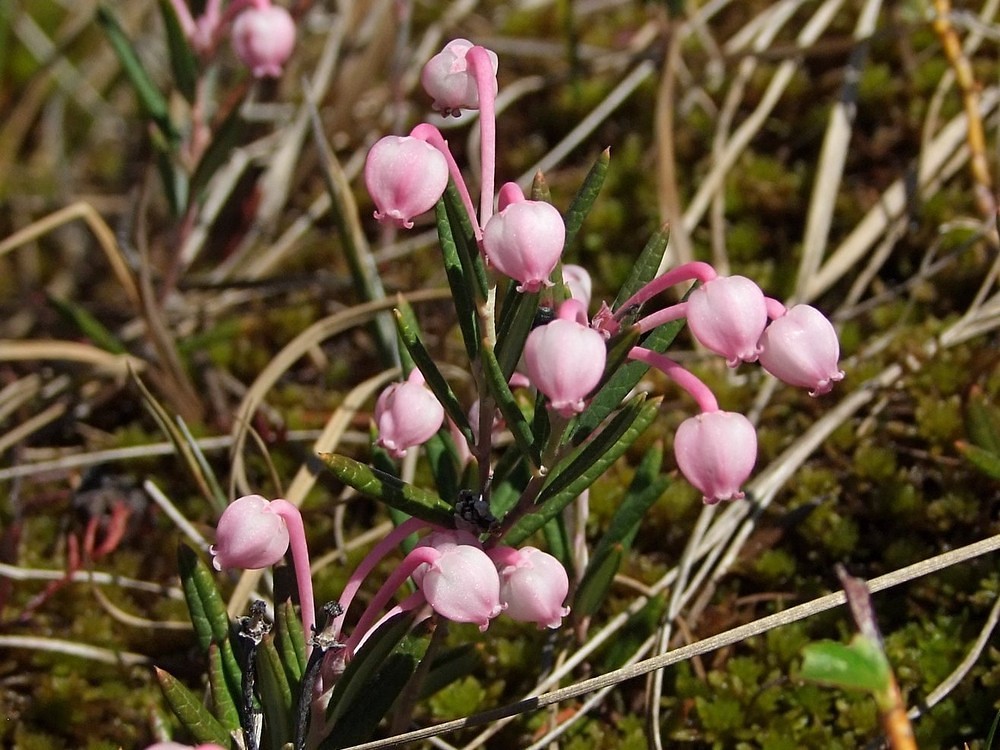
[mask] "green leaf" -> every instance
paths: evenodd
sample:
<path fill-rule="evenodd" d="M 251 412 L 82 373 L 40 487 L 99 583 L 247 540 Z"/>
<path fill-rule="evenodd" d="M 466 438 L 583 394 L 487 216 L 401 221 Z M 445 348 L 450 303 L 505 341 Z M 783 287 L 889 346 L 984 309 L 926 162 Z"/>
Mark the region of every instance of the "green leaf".
<path fill-rule="evenodd" d="M 418 323 L 411 307 L 401 299 L 399 307 L 394 310 L 396 329 L 401 341 L 425 380 L 427 386 L 444 408 L 449 417 L 459 428 L 469 441 L 473 443 L 473 434 L 466 415 L 456 395 L 440 371 L 421 340 Z"/>
<path fill-rule="evenodd" d="M 612 305 L 612 310 L 616 311 L 621 304 L 634 295 L 637 291 L 654 278 L 661 262 L 669 240 L 669 228 L 664 226 L 650 237 L 625 282 L 620 289 Z"/>
<path fill-rule="evenodd" d="M 541 171 L 537 171 L 533 178 L 530 190 L 530 200 L 551 203 L 551 191 L 544 175 Z"/>
<path fill-rule="evenodd" d="M 605 149 L 591 168 L 579 190 L 570 205 L 565 216 L 566 232 L 564 247 L 568 248 L 572 244 L 597 198 L 605 180 L 608 171 L 610 160 L 610 149 Z"/>
<path fill-rule="evenodd" d="M 406 634 L 398 643 L 389 655 L 379 664 L 376 672 L 361 691 L 349 710 L 345 712 L 335 726 L 329 738 L 329 744 L 320 747 L 342 747 L 359 743 L 369 739 L 382 719 L 388 712 L 416 670 L 426 652 L 430 638 Z"/>
<path fill-rule="evenodd" d="M 509 380 L 523 352 L 525 342 L 531 330 L 538 308 L 540 293 L 521 293 L 516 291 L 513 281 L 506 296 L 497 325 L 497 342 L 494 352 L 505 380 Z"/>
<path fill-rule="evenodd" d="M 326 715 L 328 724 L 337 722 L 357 705 L 368 685 L 376 675 L 380 666 L 397 647 L 407 635 L 415 620 L 415 612 L 405 612 L 396 615 L 385 622 L 367 639 L 359 651 L 349 663 L 334 687 L 326 711 Z"/>
<path fill-rule="evenodd" d="M 208 655 L 208 674 L 209 684 L 212 696 L 214 714 L 228 731 L 238 731 L 241 726 L 240 716 L 237 702 L 239 695 L 233 693 L 227 680 L 226 672 L 223 663 L 222 653 L 218 644 L 212 643 L 209 648 Z"/>
<path fill-rule="evenodd" d="M 798 675 L 801 679 L 847 689 L 861 690 L 877 695 L 883 693 L 890 686 L 891 671 L 883 651 L 875 641 L 862 635 L 856 635 L 848 646 L 831 640 L 810 644 L 803 649 L 803 662 Z"/>
<path fill-rule="evenodd" d="M 989 477 L 996 479 L 1000 479 L 1000 454 L 987 450 L 975 445 L 959 441 L 956 445 L 957 450 L 974 466 Z"/>
<path fill-rule="evenodd" d="M 514 438 L 517 448 L 536 466 L 540 466 L 540 453 L 529 423 L 521 411 L 493 353 L 487 346 L 483 346 L 481 352 L 481 361 L 486 383 L 489 390 L 506 421 L 508 427 Z"/>
<path fill-rule="evenodd" d="M 454 526 L 453 505 L 446 502 L 433 493 L 416 487 L 397 478 L 374 469 L 342 455 L 320 453 L 319 457 L 340 481 L 367 496 L 383 502 L 392 507 L 431 523 L 449 528 Z"/>
<path fill-rule="evenodd" d="M 106 6 L 102 5 L 97 8 L 97 22 L 108 38 L 143 108 L 159 129 L 165 138 L 174 146 L 180 141 L 179 134 L 170 119 L 167 100 L 155 85 L 140 60 L 130 40 L 111 11 Z"/>
<path fill-rule="evenodd" d="M 178 89 L 187 101 L 191 104 L 195 104 L 198 73 L 197 59 L 180 24 L 173 6 L 168 0 L 159 0 L 160 11 L 163 18 L 173 77 Z"/>
<path fill-rule="evenodd" d="M 520 519 L 505 537 L 505 543 L 515 546 L 539 529 L 603 474 L 638 438 L 657 415 L 660 398 L 646 402 L 645 394 L 638 394 L 618 413 L 610 420 L 605 428 L 589 442 L 579 447 L 565 459 L 552 471 L 550 480 L 542 489 L 536 502 L 536 511 Z"/>
<path fill-rule="evenodd" d="M 448 221 L 465 277 L 475 300 L 482 301 L 486 299 L 489 288 L 489 284 L 484 263 L 477 244 L 471 221 L 453 181 L 449 181 L 443 199 L 447 213 Z"/>
<path fill-rule="evenodd" d="M 257 687 L 268 733 L 271 741 L 271 747 L 282 747 L 293 738 L 295 722 L 293 716 L 295 704 L 291 687 L 287 680 L 284 666 L 279 652 L 275 646 L 273 638 L 266 637 L 256 649 Z"/>
<path fill-rule="evenodd" d="M 663 455 L 662 446 L 658 444 L 647 452 L 637 469 L 626 495 L 615 511 L 605 533 L 595 547 L 574 599 L 573 612 L 578 617 L 593 615 L 604 601 L 624 556 L 631 546 L 647 511 L 659 498 L 669 485 L 669 479 L 660 473 Z"/>
<path fill-rule="evenodd" d="M 565 521 L 564 514 L 559 513 L 547 521 L 542 528 L 543 533 L 549 553 L 557 559 L 564 567 L 571 580 L 575 580 L 575 567 L 572 552 L 572 546 L 569 540 L 569 536 Z"/>
<path fill-rule="evenodd" d="M 575 445 L 585 439 L 620 405 L 622 401 L 632 390 L 647 371 L 649 366 L 641 362 L 631 361 L 621 367 L 600 387 L 583 413 L 578 416 L 572 428 L 571 440 Z M 651 331 L 647 337 L 641 341 L 641 346 L 656 352 L 663 353 L 668 349 L 684 325 L 684 321 L 673 321 Z M 613 349 L 609 356 L 618 351 Z"/>
<path fill-rule="evenodd" d="M 456 241 L 445 200 L 443 197 L 435 207 L 439 243 L 442 250 L 444 267 L 454 301 L 457 319 L 470 362 L 478 358 L 479 339 L 479 321 L 473 296 L 472 277 L 468 274 Z"/>
<path fill-rule="evenodd" d="M 184 593 L 196 635 L 201 649 L 206 652 L 212 642 L 220 644 L 228 640 L 229 628 L 228 614 L 211 572 L 193 549 L 183 543 L 178 546 L 178 567 Z"/>
<path fill-rule="evenodd" d="M 234 106 L 219 126 L 213 130 L 212 138 L 191 176 L 189 194 L 197 200 L 201 192 L 222 165 L 228 161 L 234 149 L 242 143 L 252 132 L 252 126 L 242 115 L 242 107 Z"/>
<path fill-rule="evenodd" d="M 292 685 L 297 687 L 303 676 L 307 661 L 307 650 L 302 623 L 290 599 L 286 599 L 280 606 L 276 607 L 275 616 L 276 621 L 275 634 L 276 646 L 281 654 L 281 661 L 284 666 L 288 682 Z"/>
<path fill-rule="evenodd" d="M 441 498 L 457 498 L 460 487 L 460 479 L 458 475 L 458 455 L 451 436 L 447 430 L 442 430 L 433 436 L 423 445 L 438 494 Z"/>
<path fill-rule="evenodd" d="M 231 747 L 231 738 L 229 733 L 190 690 L 166 671 L 154 667 L 156 676 L 168 705 L 181 722 L 199 743 L 214 743 L 224 747 Z"/>
<path fill-rule="evenodd" d="M 107 351 L 117 354 L 126 354 L 127 350 L 117 337 L 113 334 L 85 308 L 71 301 L 48 296 L 49 303 L 57 310 L 59 314 L 73 325 L 95 345 Z"/>
<path fill-rule="evenodd" d="M 970 394 L 965 406 L 965 421 L 966 431 L 972 443 L 981 448 L 995 455 L 1000 455 L 1000 408 L 992 404 L 981 389 L 976 388 Z"/>

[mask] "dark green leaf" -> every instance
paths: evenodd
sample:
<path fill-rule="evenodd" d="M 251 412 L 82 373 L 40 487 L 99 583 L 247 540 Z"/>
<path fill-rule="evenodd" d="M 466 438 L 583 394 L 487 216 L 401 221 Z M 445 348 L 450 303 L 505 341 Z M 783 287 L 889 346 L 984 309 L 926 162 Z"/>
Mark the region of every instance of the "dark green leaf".
<path fill-rule="evenodd" d="M 48 300 L 58 313 L 72 324 L 95 345 L 107 351 L 117 354 L 126 354 L 127 350 L 124 345 L 85 308 L 71 301 L 49 296 Z"/>
<path fill-rule="evenodd" d="M 444 265 L 455 306 L 457 319 L 470 361 L 474 361 L 478 358 L 479 338 L 479 323 L 477 314 L 471 277 L 468 276 L 456 243 L 444 197 L 435 206 L 439 243 L 442 250 Z"/>
<path fill-rule="evenodd" d="M 571 545 L 565 521 L 564 514 L 560 513 L 552 517 L 543 525 L 542 529 L 548 551 L 552 555 L 562 564 L 571 580 L 575 580 L 575 568 Z"/>
<path fill-rule="evenodd" d="M 659 398 L 646 403 L 645 394 L 639 394 L 608 422 L 607 426 L 589 442 L 579 447 L 552 471 L 552 478 L 542 489 L 536 502 L 536 510 L 518 521 L 505 538 L 506 543 L 515 546 L 539 529 L 595 481 L 632 445 L 655 418 L 660 402 Z"/>
<path fill-rule="evenodd" d="M 582 225 L 590 211 L 602 187 L 608 171 L 610 160 L 610 149 L 605 149 L 589 171 L 580 189 L 571 203 L 565 217 L 566 229 L 565 247 L 569 247 L 575 239 Z"/>
<path fill-rule="evenodd" d="M 453 511 L 453 504 L 448 503 L 433 493 L 416 487 L 390 475 L 378 471 L 347 457 L 336 454 L 320 454 L 320 458 L 340 481 L 367 496 L 385 503 L 390 506 L 430 523 L 450 528 L 454 526 Z"/>
<path fill-rule="evenodd" d="M 209 648 L 208 657 L 209 670 L 208 672 L 209 684 L 212 696 L 214 714 L 227 730 L 236 731 L 240 729 L 241 723 L 237 705 L 238 694 L 234 694 L 230 688 L 223 663 L 221 650 L 218 644 L 213 643 Z"/>
<path fill-rule="evenodd" d="M 537 467 L 540 463 L 540 453 L 531 430 L 531 426 L 523 415 L 492 351 L 485 344 L 481 350 L 481 361 L 487 386 L 503 416 L 519 450 Z"/>
<path fill-rule="evenodd" d="M 158 682 L 170 708 L 193 737 L 200 743 L 214 743 L 224 747 L 231 747 L 231 738 L 228 732 L 190 690 L 164 670 L 154 668 Z"/>
<path fill-rule="evenodd" d="M 434 660 L 427 675 L 420 688 L 420 700 L 426 699 L 453 682 L 472 673 L 482 666 L 483 660 L 480 646 L 472 643 L 465 643 L 441 654 Z"/>
<path fill-rule="evenodd" d="M 454 184 L 451 180 L 443 196 L 449 224 L 459 258 L 470 290 L 473 294 L 472 299 L 481 302 L 486 300 L 489 284 L 484 264 L 475 237 L 471 221 Z"/>
<path fill-rule="evenodd" d="M 295 705 L 291 688 L 287 680 L 284 666 L 272 638 L 266 637 L 256 649 L 257 687 L 268 733 L 273 748 L 283 747 L 285 743 L 292 740 L 294 723 L 293 713 Z"/>
<path fill-rule="evenodd" d="M 961 454 L 974 466 L 984 474 L 994 479 L 1000 479 L 1000 454 L 981 448 L 978 446 L 963 442 L 957 442 L 956 447 Z"/>
<path fill-rule="evenodd" d="M 522 354 L 527 337 L 531 331 L 538 307 L 539 293 L 520 293 L 515 290 L 515 284 L 511 283 L 502 308 L 500 317 L 496 327 L 497 333 L 497 340 L 494 352 L 505 380 L 509 380 Z"/>
<path fill-rule="evenodd" d="M 159 0 L 159 5 L 165 28 L 173 78 L 180 92 L 189 103 L 195 104 L 198 73 L 198 66 L 196 57 L 180 24 L 173 6 L 168 0 Z"/>
<path fill-rule="evenodd" d="M 669 228 L 665 226 L 650 237 L 625 282 L 620 289 L 612 305 L 612 310 L 616 311 L 621 304 L 634 295 L 637 291 L 654 278 L 661 262 L 669 240 Z"/>
<path fill-rule="evenodd" d="M 178 548 L 178 566 L 183 589 L 194 628 L 201 649 L 206 652 L 212 642 L 221 644 L 228 639 L 229 629 L 229 621 L 226 609 L 211 572 L 193 549 L 181 543 Z"/>
<path fill-rule="evenodd" d="M 972 443 L 979 447 L 996 455 L 1000 455 L 1000 408 L 992 404 L 982 391 L 977 388 L 971 392 L 965 406 L 965 424 L 967 433 Z"/>

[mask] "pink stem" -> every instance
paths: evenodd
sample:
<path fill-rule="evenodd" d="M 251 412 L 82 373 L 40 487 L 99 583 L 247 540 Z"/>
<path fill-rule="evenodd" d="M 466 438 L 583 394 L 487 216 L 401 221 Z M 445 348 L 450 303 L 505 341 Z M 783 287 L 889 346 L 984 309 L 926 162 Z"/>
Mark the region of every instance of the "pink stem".
<path fill-rule="evenodd" d="M 437 128 L 427 123 L 420 123 L 410 132 L 410 136 L 423 140 L 441 152 L 444 156 L 448 165 L 449 173 L 456 185 L 465 208 L 472 224 L 477 242 L 482 240 L 482 231 L 469 190 L 460 169 L 443 136 Z"/>
<path fill-rule="evenodd" d="M 271 507 L 285 522 L 289 532 L 290 547 L 299 594 L 303 629 L 308 643 L 309 644 L 315 622 L 315 606 L 308 550 L 301 513 L 295 506 L 283 499 L 277 499 L 271 502 Z M 307 646 L 307 651 L 311 649 L 311 644 Z"/>
<path fill-rule="evenodd" d="M 698 404 L 702 412 L 714 412 L 719 410 L 718 403 L 714 395 L 705 383 L 673 360 L 663 355 L 641 347 L 633 347 L 628 354 L 629 359 L 643 362 L 660 370 L 678 385 L 690 394 Z"/>
<path fill-rule="evenodd" d="M 509 546 L 499 545 L 485 551 L 490 560 L 495 563 L 498 569 L 507 566 L 515 565 L 519 562 L 520 554 L 518 550 Z"/>
<path fill-rule="evenodd" d="M 779 301 L 773 298 L 765 297 L 765 302 L 767 313 L 767 317 L 772 320 L 779 318 L 786 314 L 787 308 Z"/>
<path fill-rule="evenodd" d="M 179 23 L 186 37 L 190 40 L 194 34 L 196 29 L 195 22 L 191 13 L 184 0 L 170 0 Z"/>
<path fill-rule="evenodd" d="M 573 298 L 569 298 L 561 303 L 557 311 L 556 315 L 558 319 L 574 321 L 586 327 L 590 325 L 587 317 L 586 308 L 582 302 Z"/>
<path fill-rule="evenodd" d="M 491 217 L 493 212 L 496 159 L 496 113 L 495 109 L 496 89 L 496 78 L 489 55 L 485 48 L 477 45 L 470 48 L 466 55 L 467 63 L 476 80 L 479 98 L 481 166 L 482 177 L 480 207 L 480 224 L 484 227 Z"/>
<path fill-rule="evenodd" d="M 343 611 L 333 621 L 333 637 L 338 638 L 342 630 L 344 620 L 354 597 L 365 579 L 374 569 L 381 560 L 409 535 L 424 528 L 434 528 L 431 524 L 416 518 L 410 518 L 402 523 L 390 532 L 384 539 L 379 542 L 361 562 L 352 574 L 341 595 L 339 603 Z"/>
<path fill-rule="evenodd" d="M 426 599 L 422 591 L 418 590 L 411 594 L 399 604 L 392 608 L 365 632 L 358 630 L 351 636 L 352 642 L 356 636 L 360 635 L 357 643 L 354 647 L 348 646 L 348 653 L 352 655 L 361 649 L 370 637 L 387 621 L 399 613 L 410 611 L 419 607 L 426 603 Z M 427 617 L 417 620 L 421 621 Z"/>
<path fill-rule="evenodd" d="M 345 645 L 347 654 L 352 654 L 362 637 L 367 633 L 378 618 L 379 614 L 390 599 L 416 568 L 425 563 L 433 563 L 439 559 L 442 553 L 433 547 L 421 546 L 416 548 L 408 554 L 380 588 L 362 615 Z"/>
<path fill-rule="evenodd" d="M 641 288 L 618 308 L 615 317 L 619 318 L 624 312 L 633 307 L 641 304 L 668 288 L 683 281 L 697 280 L 703 283 L 716 278 L 718 274 L 709 263 L 694 261 L 674 268 L 651 281 Z"/>
<path fill-rule="evenodd" d="M 667 307 L 657 311 L 639 320 L 637 324 L 640 332 L 644 333 L 653 329 L 662 324 L 686 317 L 686 310 L 688 303 L 682 302 Z"/>

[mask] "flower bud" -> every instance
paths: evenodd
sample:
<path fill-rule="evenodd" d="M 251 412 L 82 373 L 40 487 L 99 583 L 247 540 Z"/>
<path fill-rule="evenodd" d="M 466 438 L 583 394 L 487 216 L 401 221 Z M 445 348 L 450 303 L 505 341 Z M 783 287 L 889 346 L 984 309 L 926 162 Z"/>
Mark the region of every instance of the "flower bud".
<path fill-rule="evenodd" d="M 477 624 L 481 630 L 486 630 L 490 621 L 504 609 L 500 601 L 500 582 L 496 567 L 480 546 L 475 536 L 467 532 L 434 532 L 424 539 L 420 546 L 430 546 L 440 553 L 434 561 L 420 565 L 413 573 L 414 580 L 435 612 L 452 621 Z"/>
<path fill-rule="evenodd" d="M 787 384 L 808 388 L 813 396 L 829 392 L 835 382 L 843 379 L 844 373 L 838 367 L 840 349 L 837 335 L 830 321 L 817 309 L 808 305 L 801 304 L 790 307 L 784 315 L 773 320 L 761 335 L 759 360 L 764 369 Z"/>
<path fill-rule="evenodd" d="M 507 547 L 497 547 L 487 552 L 497 566 L 500 577 L 500 599 L 505 607 L 505 613 L 515 620 L 523 622 L 535 622 L 539 627 L 556 628 L 560 626 L 563 618 L 569 614 L 570 609 L 562 605 L 569 591 L 569 579 L 564 567 L 555 557 L 534 547 L 528 546 L 518 549 Z"/>
<path fill-rule="evenodd" d="M 538 390 L 549 398 L 554 409 L 564 417 L 583 411 L 586 398 L 599 383 L 603 375 L 607 355 L 604 337 L 598 332 L 576 320 L 567 319 L 573 311 L 583 309 L 579 301 L 570 299 L 560 305 L 557 319 L 532 331 L 527 338 L 524 349 L 524 364 L 529 378 Z"/>
<path fill-rule="evenodd" d="M 282 559 L 289 546 L 289 533 L 285 520 L 273 510 L 270 502 L 260 495 L 249 495 L 237 499 L 223 511 L 216 528 L 216 543 L 210 547 L 214 567 L 220 571 L 225 568 L 258 569 L 269 567 Z"/>
<path fill-rule="evenodd" d="M 759 351 L 758 343 L 767 323 L 767 310 L 764 294 L 756 283 L 742 275 L 710 279 L 692 292 L 688 298 L 686 315 L 689 328 L 697 340 L 708 349 L 726 358 L 728 365 L 735 368 L 741 361 L 752 362 L 757 360 Z"/>
<path fill-rule="evenodd" d="M 412 228 L 414 217 L 433 208 L 447 187 L 449 175 L 447 161 L 438 150 L 423 140 L 409 136 L 386 136 L 374 144 L 367 156 L 364 172 L 365 184 L 377 208 L 373 216 L 380 221 L 390 221 L 403 228 Z"/>
<path fill-rule="evenodd" d="M 674 441 L 674 452 L 678 466 L 685 477 L 695 488 L 701 491 L 705 504 L 713 504 L 721 500 L 739 499 L 745 495 L 740 488 L 751 472 L 756 461 L 757 441 L 754 427 L 743 414 L 721 411 L 703 412 L 682 422 L 677 430 Z"/>
<path fill-rule="evenodd" d="M 425 65 L 421 74 L 421 82 L 425 90 L 433 99 L 433 108 L 446 116 L 453 114 L 458 115 L 461 109 L 479 109 L 479 92 L 475 78 L 469 69 L 466 55 L 474 45 L 466 39 L 455 39 L 448 43 L 441 52 L 431 58 Z M 498 57 L 494 52 L 486 50 L 493 68 L 493 90 L 491 94 L 495 96 L 498 89 L 495 75 L 498 69 Z"/>
<path fill-rule="evenodd" d="M 419 370 L 413 369 L 407 381 L 390 385 L 379 397 L 375 405 L 374 417 L 379 433 L 377 444 L 397 458 L 404 456 L 408 448 L 423 444 L 440 429 L 444 421 L 444 409 L 434 396 L 424 385 L 424 379 Z"/>
<path fill-rule="evenodd" d="M 269 5 L 267 8 L 252 7 L 239 14 L 232 26 L 231 37 L 234 50 L 237 56 L 248 66 L 256 78 L 281 76 L 283 66 L 293 52 L 296 36 L 295 23 L 288 11 L 281 6 Z"/>
<path fill-rule="evenodd" d="M 489 262 L 503 274 L 519 282 L 518 292 L 536 292 L 543 286 L 552 286 L 549 277 L 560 259 L 565 239 L 565 225 L 557 209 L 548 202 L 525 200 L 510 204 L 487 222 L 483 234 L 483 248 Z"/>

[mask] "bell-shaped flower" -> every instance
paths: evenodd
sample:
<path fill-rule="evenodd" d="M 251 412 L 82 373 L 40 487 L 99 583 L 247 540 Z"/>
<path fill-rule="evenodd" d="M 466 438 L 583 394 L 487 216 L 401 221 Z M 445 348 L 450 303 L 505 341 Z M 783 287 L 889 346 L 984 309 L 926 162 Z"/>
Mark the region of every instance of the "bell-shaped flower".
<path fill-rule="evenodd" d="M 500 576 L 500 599 L 508 616 L 518 621 L 536 623 L 539 627 L 556 628 L 560 626 L 563 618 L 569 614 L 569 608 L 563 605 L 569 590 L 569 580 L 565 569 L 555 557 L 534 547 L 528 546 L 518 549 L 507 547 L 495 547 L 487 553 L 496 565 Z"/>
<path fill-rule="evenodd" d="M 289 546 L 289 531 L 285 521 L 275 510 L 270 502 L 260 495 L 249 495 L 237 499 L 223 511 L 216 528 L 216 542 L 210 549 L 216 571 L 229 568 L 250 569 L 261 569 L 275 564 L 283 558 Z"/>
<path fill-rule="evenodd" d="M 586 398 L 599 383 L 603 375 L 607 355 L 604 337 L 585 323 L 586 317 L 578 300 L 570 299 L 561 304 L 555 320 L 532 331 L 527 338 L 524 349 L 524 364 L 529 379 L 541 393 L 548 397 L 554 409 L 560 414 L 567 417 L 583 410 Z"/>
<path fill-rule="evenodd" d="M 734 367 L 741 362 L 752 362 L 758 360 L 758 343 L 767 323 L 767 309 L 764 294 L 755 282 L 742 276 L 712 278 L 693 291 L 688 298 L 686 310 L 687 323 L 692 333 L 701 344 L 715 353 L 725 357 L 729 366 Z"/>
<path fill-rule="evenodd" d="M 439 553 L 433 561 L 422 564 L 414 570 L 413 577 L 428 603 L 435 612 L 452 621 L 477 624 L 481 630 L 486 630 L 490 621 L 504 610 L 500 600 L 500 582 L 497 570 L 472 533 L 461 531 L 431 533 L 419 545 L 433 548 Z"/>
<path fill-rule="evenodd" d="M 296 38 L 296 28 L 294 20 L 285 8 L 275 5 L 268 5 L 264 7 L 252 7 L 240 13 L 232 25 L 231 38 L 235 54 L 250 68 L 253 75 L 258 78 L 280 76 L 284 65 L 293 51 Z"/>
<path fill-rule="evenodd" d="M 845 374 L 838 367 L 840 350 L 838 337 L 830 321 L 818 309 L 801 303 L 790 308 L 781 316 L 772 321 L 761 336 L 759 360 L 764 369 L 787 384 L 810 389 L 810 395 L 816 396 L 831 391 L 834 382 L 842 380 Z"/>
<path fill-rule="evenodd" d="M 421 82 L 425 90 L 433 99 L 433 108 L 446 116 L 453 114 L 457 116 L 461 109 L 479 109 L 480 94 L 475 77 L 469 69 L 466 55 L 473 46 L 472 42 L 462 38 L 453 40 L 446 45 L 441 52 L 431 58 L 424 66 L 421 73 Z M 496 78 L 499 63 L 497 55 L 493 51 L 486 50 L 493 68 L 492 89 L 490 95 L 495 97 L 498 89 Z"/>
<path fill-rule="evenodd" d="M 561 256 L 565 239 L 565 225 L 559 211 L 551 204 L 541 201 L 524 200 L 510 204 L 487 221 L 483 234 L 483 249 L 490 264 L 505 275 L 519 282 L 517 290 L 521 292 L 536 292 L 543 286 L 551 286 L 549 279 Z"/>
<path fill-rule="evenodd" d="M 679 469 L 688 481 L 702 493 L 705 504 L 713 504 L 721 500 L 739 499 L 745 495 L 740 489 L 755 465 L 757 452 L 756 432 L 750 421 L 742 414 L 720 410 L 701 413 L 682 422 L 674 437 L 674 452 Z"/>
<path fill-rule="evenodd" d="M 403 228 L 412 228 L 414 217 L 433 208 L 446 189 L 449 177 L 448 164 L 443 154 L 424 140 L 410 136 L 385 136 L 374 144 L 368 153 L 364 170 L 364 178 L 367 189 L 376 206 L 375 218 L 380 221 L 390 221 Z"/>
<path fill-rule="evenodd" d="M 431 438 L 442 427 L 444 420 L 444 409 L 434 396 L 424 385 L 424 379 L 419 370 L 414 369 L 405 382 L 392 384 L 380 394 L 375 406 L 374 417 L 379 433 L 377 444 L 397 458 L 404 456 L 407 449 L 422 444 Z"/>

